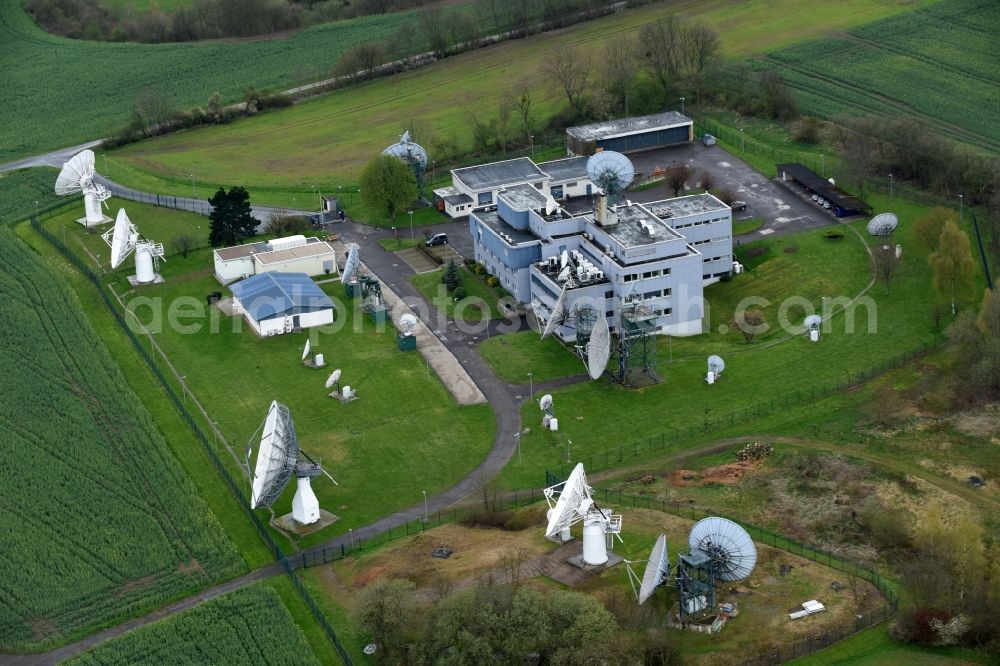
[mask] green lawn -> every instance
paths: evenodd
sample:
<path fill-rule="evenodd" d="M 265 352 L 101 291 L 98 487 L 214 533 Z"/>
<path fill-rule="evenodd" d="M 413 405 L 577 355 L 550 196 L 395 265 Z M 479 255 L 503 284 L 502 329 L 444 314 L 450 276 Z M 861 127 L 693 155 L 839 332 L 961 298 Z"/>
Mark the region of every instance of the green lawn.
<path fill-rule="evenodd" d="M 381 247 L 387 251 L 393 252 L 401 249 L 405 249 L 417 246 L 423 243 L 423 238 L 419 238 L 413 239 L 400 237 L 396 239 L 381 239 L 378 241 Z"/>
<path fill-rule="evenodd" d="M 455 319 L 457 314 L 463 320 L 471 322 L 481 322 L 486 315 L 490 320 L 504 317 L 497 308 L 502 295 L 498 291 L 486 285 L 482 277 L 472 273 L 464 266 L 460 266 L 461 285 L 467 292 L 466 298 L 456 302 L 447 292 L 443 283 L 444 267 L 438 270 L 411 276 L 409 279 L 416 289 L 439 308 L 444 310 L 450 318 Z"/>
<path fill-rule="evenodd" d="M 968 649 L 956 648 L 934 648 L 896 642 L 888 636 L 888 624 L 883 624 L 840 642 L 831 647 L 809 656 L 800 658 L 788 663 L 798 666 L 932 666 L 943 663 L 958 666 L 992 663 L 989 656 Z"/>
<path fill-rule="evenodd" d="M 755 231 L 763 226 L 764 220 L 760 218 L 752 218 L 745 220 L 739 220 L 733 221 L 732 228 L 732 232 L 734 236 L 744 235 Z"/>
<path fill-rule="evenodd" d="M 403 507 L 421 502 L 423 489 L 432 495 L 451 485 L 480 461 L 492 444 L 494 421 L 487 406 L 458 407 L 418 354 L 399 353 L 391 325 L 378 332 L 369 318 L 341 304 L 336 325 L 318 334 L 312 348 L 325 354 L 329 365 L 343 369 L 344 381 L 359 390 L 360 399 L 344 406 L 329 398 L 322 386 L 328 372 L 305 369 L 298 361 L 307 333 L 258 340 L 241 321 L 241 332 L 232 331 L 232 321 L 213 312 L 219 332 L 211 332 L 211 322 L 197 317 L 179 320 L 186 324 L 205 324 L 201 330 L 187 334 L 168 326 L 154 337 L 230 441 L 239 452 L 257 429 L 272 398 L 290 405 L 303 447 L 312 455 L 321 459 L 340 484 L 339 488 L 321 480 L 313 484 L 323 506 L 342 518 L 334 527 L 304 540 L 309 545 Z M 205 248 L 184 259 L 178 256 L 160 265 L 167 282 L 129 293 L 123 276 L 131 270 L 131 263 L 108 278 L 115 290 L 124 295 L 148 325 L 153 308 L 200 308 L 206 294 L 221 288 L 211 275 L 211 255 Z M 279 514 L 289 511 L 292 495 L 291 488 L 274 507 Z M 343 295 L 339 282 L 323 286 L 339 301 Z M 55 217 L 50 224 L 59 225 L 66 221 Z"/>
<path fill-rule="evenodd" d="M 532 373 L 532 380 L 536 383 L 587 372 L 583 362 L 553 336 L 540 341 L 540 334 L 535 331 L 523 331 L 517 333 L 499 336 L 483 342 L 479 346 L 480 353 L 500 378 L 507 382 L 518 384 L 529 384 L 528 373 Z"/>
<path fill-rule="evenodd" d="M 361 167 L 397 137 L 401 126 L 418 123 L 424 128 L 425 144 L 431 136 L 453 139 L 462 153 L 472 147 L 468 119 L 469 100 L 474 100 L 478 109 L 493 109 L 507 96 L 514 81 L 524 76 L 533 93 L 533 108 L 539 125 L 563 106 L 561 94 L 545 82 L 539 64 L 557 50 L 573 45 L 597 55 L 609 42 L 637 32 L 650 20 L 676 13 L 708 24 L 719 32 L 724 54 L 737 58 L 805 41 L 903 12 L 925 3 L 905 3 L 892 0 L 853 0 L 818 6 L 799 0 L 737 2 L 726 0 L 703 2 L 689 0 L 677 3 L 658 3 L 577 25 L 551 35 L 541 35 L 471 52 L 424 68 L 345 90 L 277 112 L 225 125 L 183 132 L 143 142 L 109 153 L 112 178 L 143 190 L 184 195 L 193 173 L 200 183 L 247 185 L 257 202 L 290 205 L 290 198 L 315 186 L 326 192 L 355 182 Z M 330 146 L 337 146 L 338 158 L 331 161 Z"/>
<path fill-rule="evenodd" d="M 266 584 L 257 584 L 211 600 L 194 608 L 100 644 L 66 663 L 76 666 L 97 666 L 121 664 L 146 665 L 152 666 L 165 663 L 257 663 L 318 666 L 320 662 L 276 590 Z"/>

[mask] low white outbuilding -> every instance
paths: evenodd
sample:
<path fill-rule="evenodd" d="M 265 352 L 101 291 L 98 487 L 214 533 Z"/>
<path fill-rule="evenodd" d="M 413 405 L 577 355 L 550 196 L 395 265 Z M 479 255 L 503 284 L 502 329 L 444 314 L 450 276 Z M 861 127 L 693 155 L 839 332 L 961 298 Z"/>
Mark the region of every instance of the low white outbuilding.
<path fill-rule="evenodd" d="M 239 281 L 231 286 L 234 311 L 244 316 L 255 332 L 262 337 L 276 335 L 332 323 L 334 319 L 334 303 L 308 275 L 300 273 L 265 272 Z"/>
<path fill-rule="evenodd" d="M 330 244 L 318 238 L 296 235 L 262 242 L 217 249 L 213 251 L 215 276 L 223 284 L 266 272 L 289 272 L 304 273 L 310 276 L 328 274 L 332 275 L 337 273 L 336 253 Z"/>

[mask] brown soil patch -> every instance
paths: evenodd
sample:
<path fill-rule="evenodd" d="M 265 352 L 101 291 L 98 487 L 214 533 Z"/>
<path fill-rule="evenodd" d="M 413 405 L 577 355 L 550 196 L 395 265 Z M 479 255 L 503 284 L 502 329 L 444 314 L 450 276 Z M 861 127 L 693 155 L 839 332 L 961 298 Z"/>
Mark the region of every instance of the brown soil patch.
<path fill-rule="evenodd" d="M 149 575 L 144 577 L 128 582 L 121 587 L 116 594 L 116 596 L 124 596 L 138 590 L 150 587 L 156 582 L 156 575 Z"/>
<path fill-rule="evenodd" d="M 45 618 L 36 618 L 31 620 L 27 623 L 31 629 L 35 641 L 41 641 L 51 636 L 57 635 L 60 631 L 52 622 Z"/>
<path fill-rule="evenodd" d="M 389 570 L 389 564 L 378 564 L 360 573 L 354 579 L 354 587 L 361 588 L 366 586 L 382 577 Z"/>
<path fill-rule="evenodd" d="M 691 470 L 676 470 L 670 474 L 670 484 L 675 487 L 682 487 L 715 484 L 732 485 L 739 483 L 743 476 L 758 466 L 758 461 L 742 461 L 734 463 L 729 463 L 706 468 L 699 473 Z"/>
<path fill-rule="evenodd" d="M 197 573 L 204 573 L 203 567 L 197 559 L 192 559 L 186 563 L 183 562 L 178 565 L 178 571 L 185 574 L 190 575 Z"/>

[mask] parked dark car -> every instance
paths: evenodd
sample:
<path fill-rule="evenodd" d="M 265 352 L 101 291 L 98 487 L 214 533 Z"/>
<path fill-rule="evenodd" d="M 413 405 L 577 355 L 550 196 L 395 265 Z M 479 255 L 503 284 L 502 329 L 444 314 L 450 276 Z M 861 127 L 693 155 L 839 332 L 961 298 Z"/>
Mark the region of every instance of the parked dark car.
<path fill-rule="evenodd" d="M 745 211 L 747 208 L 747 202 L 738 200 L 732 202 L 731 207 L 733 211 Z"/>
<path fill-rule="evenodd" d="M 430 247 L 448 244 L 448 239 L 447 234 L 443 233 L 439 233 L 429 237 L 425 242 L 425 246 Z"/>

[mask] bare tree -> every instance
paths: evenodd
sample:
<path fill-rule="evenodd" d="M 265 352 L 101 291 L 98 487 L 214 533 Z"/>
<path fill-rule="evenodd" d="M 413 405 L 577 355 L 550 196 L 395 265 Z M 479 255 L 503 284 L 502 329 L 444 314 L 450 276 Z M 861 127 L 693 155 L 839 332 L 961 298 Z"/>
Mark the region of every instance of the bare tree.
<path fill-rule="evenodd" d="M 699 177 L 699 186 L 707 192 L 711 189 L 714 184 L 714 177 L 711 171 L 707 170 L 703 170 Z"/>
<path fill-rule="evenodd" d="M 625 116 L 629 116 L 629 103 L 634 88 L 638 67 L 635 42 L 631 38 L 625 37 L 611 42 L 606 48 L 604 54 L 604 85 L 606 93 L 610 96 L 616 109 L 622 111 Z"/>
<path fill-rule="evenodd" d="M 680 195 L 692 174 L 690 167 L 685 164 L 679 164 L 675 163 L 665 170 L 665 180 L 673 190 L 675 198 Z"/>
<path fill-rule="evenodd" d="M 567 98 L 570 108 L 575 114 L 579 114 L 582 109 L 583 97 L 591 69 L 591 57 L 575 47 L 556 50 L 551 58 L 546 60 L 542 67 L 544 75 L 555 85 L 562 89 Z"/>
<path fill-rule="evenodd" d="M 498 562 L 500 570 L 506 582 L 515 587 L 519 585 L 521 574 L 521 567 L 527 559 L 527 551 L 522 547 L 505 548 L 499 555 Z"/>
<path fill-rule="evenodd" d="M 664 93 L 664 103 L 668 105 L 673 96 L 673 92 L 681 76 L 683 59 L 681 43 L 683 39 L 684 26 L 681 20 L 675 16 L 668 16 L 644 27 L 640 34 L 641 49 L 644 53 L 649 72 L 660 85 Z"/>
<path fill-rule="evenodd" d="M 756 334 L 765 332 L 768 327 L 764 314 L 760 309 L 751 309 L 744 311 L 738 311 L 730 322 L 730 326 L 739 330 L 743 335 L 747 343 L 752 342 Z"/>
<path fill-rule="evenodd" d="M 872 249 L 872 253 L 874 264 L 875 277 L 884 281 L 887 296 L 890 292 L 890 282 L 896 271 L 899 264 L 893 245 L 888 243 L 876 245 Z"/>
<path fill-rule="evenodd" d="M 500 150 L 502 155 L 506 155 L 507 148 L 510 137 L 510 122 L 513 109 L 513 104 L 511 100 L 505 97 L 500 103 L 498 109 L 498 114 L 495 129 L 496 141 Z"/>
<path fill-rule="evenodd" d="M 170 243 L 174 252 L 181 255 L 182 257 L 187 258 L 188 254 L 197 246 L 197 240 L 192 234 L 182 234 L 172 239 Z"/>

